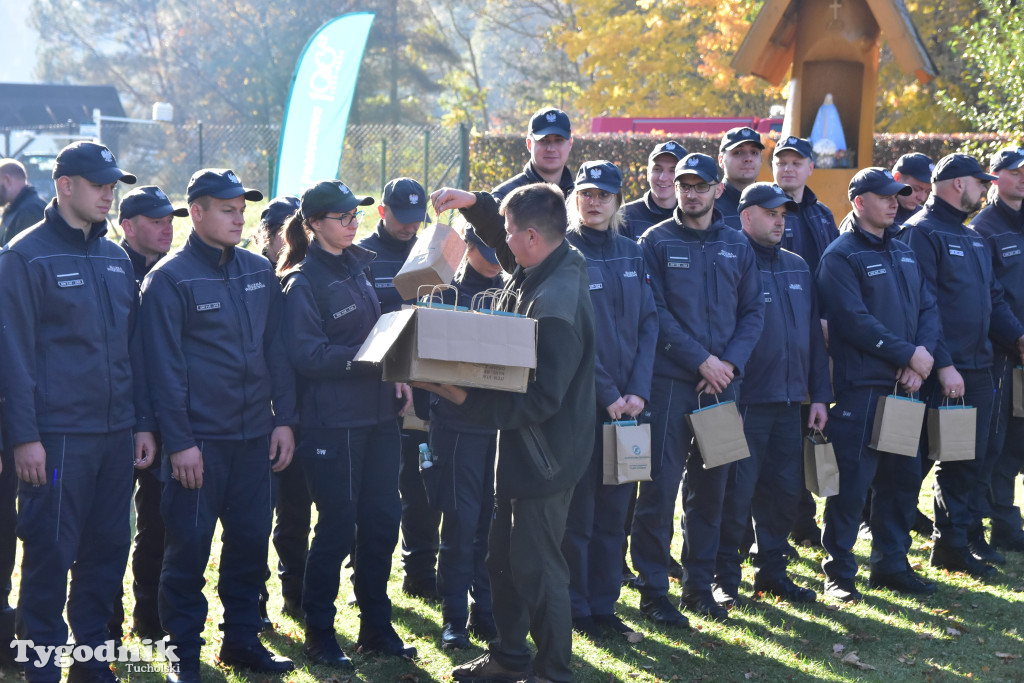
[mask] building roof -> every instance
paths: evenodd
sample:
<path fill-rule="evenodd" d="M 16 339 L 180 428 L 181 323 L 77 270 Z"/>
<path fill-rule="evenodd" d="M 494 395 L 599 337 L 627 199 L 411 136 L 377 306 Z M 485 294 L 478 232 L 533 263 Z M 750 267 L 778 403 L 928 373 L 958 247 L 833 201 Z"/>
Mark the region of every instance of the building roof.
<path fill-rule="evenodd" d="M 801 3 L 810 0 L 766 0 L 732 62 L 732 66 L 740 73 L 757 75 L 776 85 L 781 83 L 794 59 L 797 16 Z M 865 0 L 886 39 L 889 47 L 903 72 L 914 76 L 924 84 L 937 76 L 937 71 L 902 0 Z"/>
<path fill-rule="evenodd" d="M 125 116 L 116 88 L 111 86 L 42 84 L 0 83 L 0 127 L 30 129 L 66 124 L 70 120 L 76 124 L 93 123 L 93 109 L 100 109 L 105 116 Z"/>

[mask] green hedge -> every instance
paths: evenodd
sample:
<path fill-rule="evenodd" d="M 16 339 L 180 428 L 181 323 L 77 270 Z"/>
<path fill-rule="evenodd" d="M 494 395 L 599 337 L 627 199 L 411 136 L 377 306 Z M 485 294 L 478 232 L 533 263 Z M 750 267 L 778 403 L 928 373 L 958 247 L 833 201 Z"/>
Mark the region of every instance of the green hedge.
<path fill-rule="evenodd" d="M 624 176 L 624 196 L 628 199 L 637 197 L 647 190 L 646 176 L 647 154 L 656 145 L 669 137 L 632 134 L 597 134 L 576 136 L 568 164 L 573 173 L 584 160 L 607 159 L 618 165 Z M 889 167 L 903 154 L 915 151 L 923 153 L 936 160 L 948 154 L 962 149 L 978 151 L 986 156 L 1007 143 L 1006 136 L 982 134 L 875 134 L 874 164 Z M 470 190 L 490 189 L 518 173 L 528 160 L 524 136 L 511 134 L 475 135 L 470 144 Z M 721 136 L 701 134 L 675 137 L 689 152 L 701 152 L 716 158 Z"/>

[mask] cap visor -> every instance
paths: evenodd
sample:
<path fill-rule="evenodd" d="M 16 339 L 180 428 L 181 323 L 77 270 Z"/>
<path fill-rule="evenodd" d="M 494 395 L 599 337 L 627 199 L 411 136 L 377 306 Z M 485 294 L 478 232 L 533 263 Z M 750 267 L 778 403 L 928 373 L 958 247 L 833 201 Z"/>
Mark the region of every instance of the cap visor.
<path fill-rule="evenodd" d="M 424 222 L 426 219 L 426 207 L 421 208 L 399 209 L 397 210 L 391 206 L 392 213 L 398 221 L 404 224 L 419 222 Z"/>
<path fill-rule="evenodd" d="M 492 247 L 478 245 L 477 250 L 486 261 L 492 264 L 498 264 L 499 261 L 496 255 L 496 251 Z"/>
<path fill-rule="evenodd" d="M 218 199 L 232 199 L 242 195 L 248 201 L 261 201 L 264 197 L 260 191 L 254 189 L 233 187 L 216 192 L 209 192 L 208 195 Z M 203 195 L 194 195 L 197 197 Z"/>
<path fill-rule="evenodd" d="M 181 218 L 182 217 L 187 217 L 189 214 L 189 209 L 185 207 L 180 207 L 175 209 L 171 213 L 171 215 Z"/>
<path fill-rule="evenodd" d="M 799 148 L 792 146 L 777 146 L 774 151 L 774 155 L 778 155 L 782 151 L 787 151 L 785 150 L 793 151 L 797 153 L 801 156 L 805 158 L 811 158 L 804 154 Z"/>
<path fill-rule="evenodd" d="M 113 183 L 119 181 L 129 184 L 135 184 L 137 181 L 137 177 L 131 174 L 126 173 L 122 169 L 115 167 L 109 167 L 90 173 L 82 173 L 81 175 L 91 182 L 103 185 Z"/>
<path fill-rule="evenodd" d="M 681 178 L 688 175 L 693 175 L 698 177 L 708 183 L 716 183 L 720 181 L 715 177 L 709 177 L 695 168 L 687 167 L 676 173 L 674 180 L 678 181 Z"/>
<path fill-rule="evenodd" d="M 578 183 L 574 186 L 574 190 L 595 189 L 601 190 L 612 194 L 618 194 L 622 189 L 611 184 L 589 181 Z"/>
<path fill-rule="evenodd" d="M 567 140 L 572 134 L 559 126 L 550 126 L 537 131 L 532 132 L 531 134 L 534 139 L 539 139 L 544 137 L 547 135 L 557 135 Z"/>
<path fill-rule="evenodd" d="M 759 149 L 764 150 L 765 146 L 759 139 L 751 138 L 746 138 L 744 139 L 736 140 L 720 148 L 720 151 L 729 151 L 743 144 L 751 143 L 759 148 Z"/>
<path fill-rule="evenodd" d="M 997 179 L 998 176 L 983 172 L 973 173 L 974 177 L 984 182 L 989 182 Z"/>

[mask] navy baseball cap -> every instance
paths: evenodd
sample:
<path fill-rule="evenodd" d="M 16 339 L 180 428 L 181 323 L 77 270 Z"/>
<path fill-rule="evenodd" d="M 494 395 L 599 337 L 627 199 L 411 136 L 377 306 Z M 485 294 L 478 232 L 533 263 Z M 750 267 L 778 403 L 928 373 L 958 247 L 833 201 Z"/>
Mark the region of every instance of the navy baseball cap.
<path fill-rule="evenodd" d="M 329 212 L 347 213 L 359 206 L 373 205 L 374 200 L 371 196 L 355 196 L 348 187 L 339 180 L 325 180 L 317 183 L 305 189 L 301 194 L 300 203 L 301 216 L 306 219 Z"/>
<path fill-rule="evenodd" d="M 93 183 L 104 185 L 119 181 L 129 184 L 137 183 L 137 177 L 119 168 L 111 151 L 101 144 L 87 141 L 77 141 L 65 147 L 58 153 L 52 174 L 53 179 L 66 176 L 81 176 Z"/>
<path fill-rule="evenodd" d="M 998 151 L 991 157 L 990 164 L 990 171 L 994 173 L 1006 169 L 1013 170 L 1021 168 L 1024 164 L 1024 148 L 1020 147 L 1007 147 Z"/>
<path fill-rule="evenodd" d="M 118 216 L 118 224 L 139 215 L 155 219 L 161 218 L 171 215 L 178 217 L 188 216 L 189 212 L 187 208 L 174 208 L 166 194 L 156 186 L 151 185 L 137 187 L 124 196 L 119 203 Z"/>
<path fill-rule="evenodd" d="M 539 139 L 551 134 L 557 135 L 567 139 L 571 137 L 571 127 L 569 119 L 566 113 L 559 109 L 551 107 L 546 107 L 539 110 L 531 117 L 529 125 L 529 135 L 535 139 Z"/>
<path fill-rule="evenodd" d="M 717 162 L 709 156 L 701 153 L 692 153 L 683 158 L 676 166 L 674 179 L 677 180 L 684 175 L 695 174 L 710 184 L 719 182 L 718 167 Z"/>
<path fill-rule="evenodd" d="M 936 165 L 932 175 L 932 183 L 967 176 L 972 176 L 984 182 L 994 181 L 997 177 L 984 171 L 975 157 L 961 153 L 954 153 L 942 158 Z"/>
<path fill-rule="evenodd" d="M 289 195 L 278 197 L 269 202 L 260 214 L 260 222 L 265 225 L 270 227 L 283 225 L 290 217 L 300 209 L 300 203 L 298 197 Z"/>
<path fill-rule="evenodd" d="M 467 225 L 465 232 L 465 241 L 473 243 L 476 247 L 479 253 L 491 264 L 498 264 L 499 262 L 494 249 L 486 245 L 480 237 L 476 233 L 475 228 L 471 225 Z"/>
<path fill-rule="evenodd" d="M 669 140 L 654 147 L 648 158 L 648 163 L 653 162 L 655 158 L 663 154 L 667 154 L 673 156 L 677 161 L 686 156 L 688 152 L 681 144 L 674 140 Z"/>
<path fill-rule="evenodd" d="M 813 158 L 811 143 L 805 139 L 793 136 L 790 136 L 779 141 L 774 151 L 774 155 L 778 155 L 781 151 L 788 150 L 794 151 L 806 158 Z"/>
<path fill-rule="evenodd" d="M 259 201 L 263 199 L 263 194 L 257 190 L 243 187 L 242 183 L 231 169 L 223 169 L 209 168 L 196 171 L 190 179 L 187 188 L 187 203 L 192 204 L 198 197 L 209 196 L 219 199 L 233 199 L 242 195 L 248 201 Z"/>
<path fill-rule="evenodd" d="M 851 180 L 848 189 L 848 196 L 851 201 L 856 197 L 869 192 L 885 197 L 897 195 L 907 196 L 913 193 L 913 189 L 908 185 L 895 180 L 891 171 L 881 167 L 870 167 L 858 171 Z"/>
<path fill-rule="evenodd" d="M 757 182 L 748 186 L 743 190 L 737 207 L 739 213 L 752 206 L 759 206 L 767 209 L 771 209 L 785 205 L 787 210 L 795 212 L 800 209 L 795 201 L 776 184 L 767 182 Z"/>
<path fill-rule="evenodd" d="M 402 223 L 427 222 L 427 200 L 426 193 L 422 185 L 413 179 L 405 177 L 390 180 L 384 188 L 381 203 L 389 208 L 397 220 Z"/>
<path fill-rule="evenodd" d="M 921 153 L 908 153 L 900 157 L 896 162 L 892 170 L 894 173 L 898 172 L 903 176 L 908 175 L 923 183 L 931 183 L 931 178 L 936 164 L 927 156 Z"/>
<path fill-rule="evenodd" d="M 615 164 L 606 160 L 583 162 L 578 170 L 575 180 L 575 189 L 580 190 L 594 188 L 617 195 L 621 190 L 622 182 L 622 174 Z"/>
<path fill-rule="evenodd" d="M 747 143 L 752 143 L 762 150 L 766 148 L 760 139 L 760 135 L 756 131 L 749 127 L 737 127 L 731 129 L 725 133 L 720 144 L 720 152 L 729 151 L 742 144 Z"/>

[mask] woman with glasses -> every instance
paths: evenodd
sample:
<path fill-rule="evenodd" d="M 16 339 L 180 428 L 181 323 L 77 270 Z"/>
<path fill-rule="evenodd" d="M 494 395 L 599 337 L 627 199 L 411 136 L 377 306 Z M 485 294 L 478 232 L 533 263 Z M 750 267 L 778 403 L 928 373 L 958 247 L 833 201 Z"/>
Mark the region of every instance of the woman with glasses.
<path fill-rule="evenodd" d="M 637 243 L 619 233 L 622 175 L 618 168 L 609 161 L 584 162 L 577 173 L 574 190 L 567 200 L 569 221 L 567 240 L 586 256 L 598 339 L 596 365 L 597 431 L 591 464 L 574 491 L 562 547 L 570 569 L 570 591 L 574 629 L 590 638 L 598 638 L 604 629 L 628 638 L 634 631 L 613 613 L 621 588 L 621 556 L 625 536 L 624 525 L 633 484 L 603 485 L 602 448 L 602 424 L 611 421 L 632 419 L 641 415 L 649 398 L 658 328 L 655 303 L 647 281 L 642 252 Z"/>
<path fill-rule="evenodd" d="M 407 385 L 382 382 L 380 367 L 351 362 L 381 313 L 378 299 L 364 272 L 375 254 L 352 243 L 362 214 L 358 207 L 373 204 L 372 198 L 354 195 L 342 182 L 322 181 L 303 191 L 299 210 L 284 227 L 285 241 L 278 268 L 284 284 L 285 302 L 284 333 L 290 359 L 298 375 L 301 439 L 295 452 L 302 462 L 318 517 L 306 563 L 301 606 L 305 614 L 305 653 L 312 662 L 338 669 L 352 669 L 352 664 L 337 642 L 334 625 L 342 562 L 354 546 L 357 557 L 353 583 L 360 610 L 360 631 L 357 644 L 360 652 L 377 651 L 404 657 L 415 657 L 415 649 L 404 644 L 391 624 L 391 603 L 386 593 L 392 555 L 398 541 L 400 511 L 398 476 L 400 445 L 398 418 L 409 406 L 412 397 Z"/>

